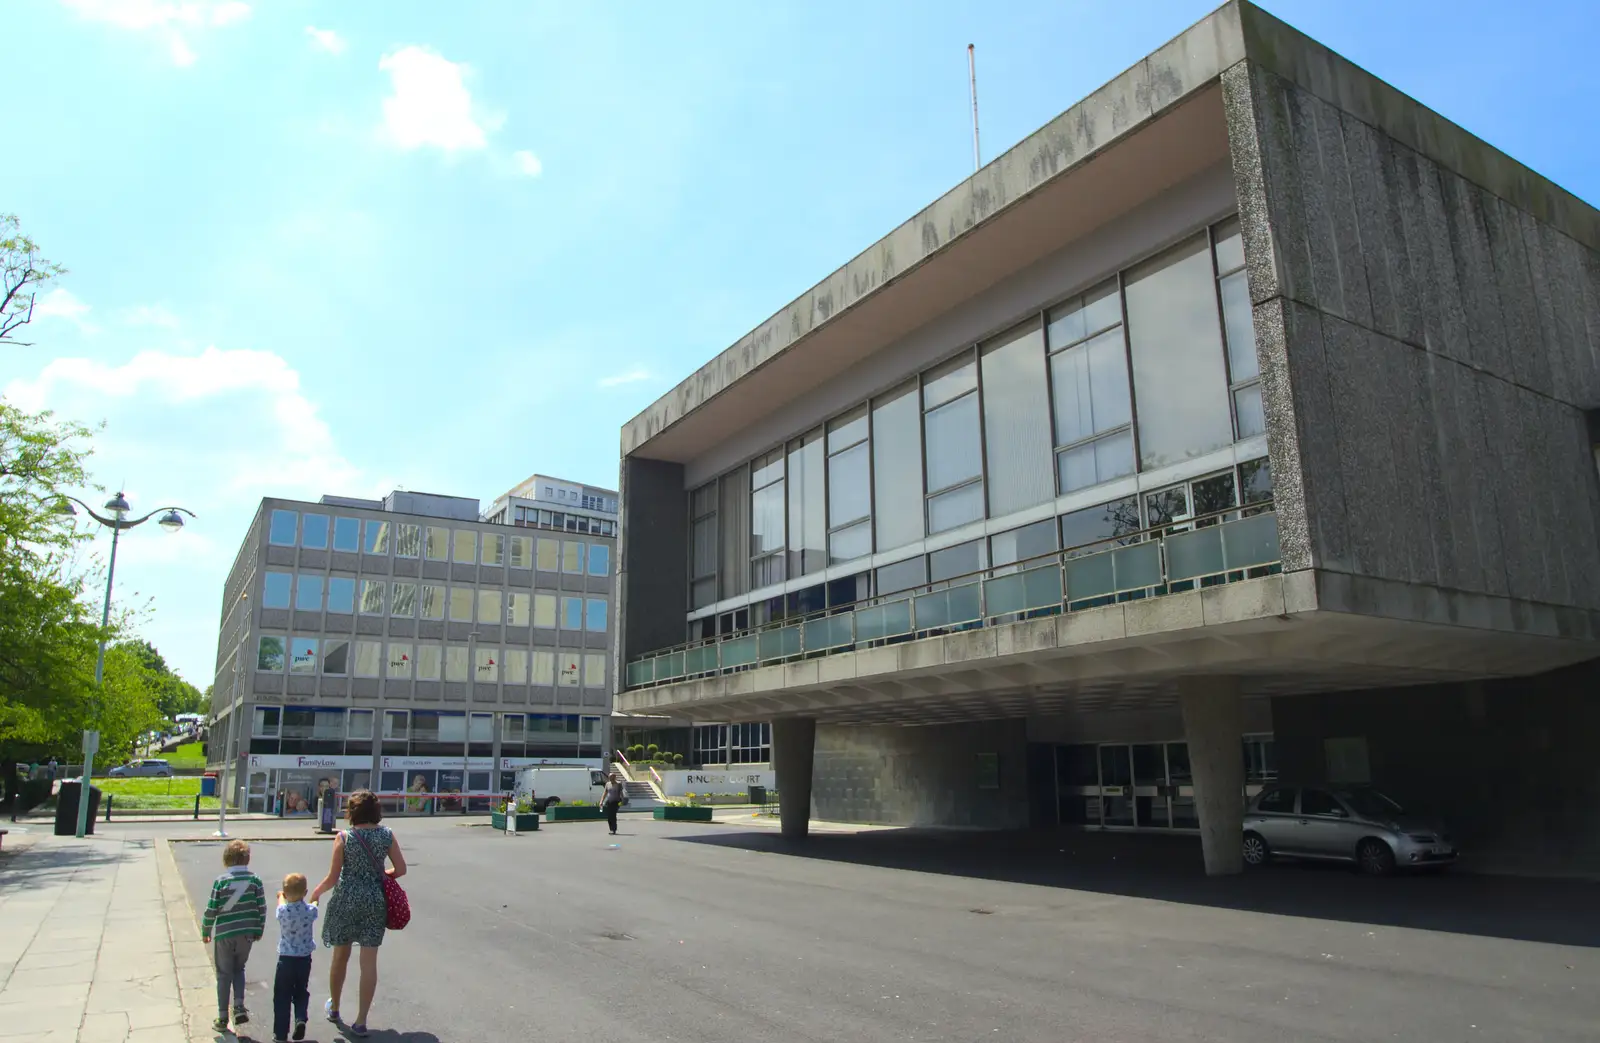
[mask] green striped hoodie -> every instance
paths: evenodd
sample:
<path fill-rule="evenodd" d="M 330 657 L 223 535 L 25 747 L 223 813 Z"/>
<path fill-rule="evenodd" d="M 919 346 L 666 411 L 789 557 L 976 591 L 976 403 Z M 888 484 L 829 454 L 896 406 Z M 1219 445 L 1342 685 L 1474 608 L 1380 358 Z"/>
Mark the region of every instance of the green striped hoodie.
<path fill-rule="evenodd" d="M 266 919 L 266 904 L 263 882 L 245 865 L 233 866 L 214 881 L 202 920 L 201 931 L 203 940 L 219 939 L 237 935 L 246 935 L 258 940 L 264 934 Z"/>

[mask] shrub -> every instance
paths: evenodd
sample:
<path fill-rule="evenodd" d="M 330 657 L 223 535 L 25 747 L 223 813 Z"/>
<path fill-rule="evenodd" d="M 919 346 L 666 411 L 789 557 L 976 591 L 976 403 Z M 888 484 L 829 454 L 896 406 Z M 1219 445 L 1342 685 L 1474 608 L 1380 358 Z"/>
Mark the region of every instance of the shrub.
<path fill-rule="evenodd" d="M 659 748 L 657 744 L 651 743 L 646 747 L 646 751 L 650 759 L 655 760 L 659 752 Z"/>
<path fill-rule="evenodd" d="M 681 766 L 684 761 L 684 756 L 680 753 L 675 753 L 671 755 L 672 763 L 676 766 Z"/>

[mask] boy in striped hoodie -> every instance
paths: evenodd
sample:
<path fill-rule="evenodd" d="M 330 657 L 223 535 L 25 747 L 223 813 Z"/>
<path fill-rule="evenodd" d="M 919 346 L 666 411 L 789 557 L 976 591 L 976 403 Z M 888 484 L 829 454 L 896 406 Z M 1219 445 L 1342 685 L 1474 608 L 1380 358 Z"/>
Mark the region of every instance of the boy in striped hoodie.
<path fill-rule="evenodd" d="M 224 847 L 222 859 L 225 870 L 213 883 L 201 925 L 202 942 L 214 945 L 219 1016 L 212 1024 L 215 1031 L 227 1033 L 232 992 L 232 1019 L 235 1026 L 248 1023 L 249 1017 L 244 1005 L 245 967 L 253 943 L 260 940 L 264 934 L 266 905 L 262 880 L 249 869 L 250 846 L 242 840 L 234 840 Z"/>

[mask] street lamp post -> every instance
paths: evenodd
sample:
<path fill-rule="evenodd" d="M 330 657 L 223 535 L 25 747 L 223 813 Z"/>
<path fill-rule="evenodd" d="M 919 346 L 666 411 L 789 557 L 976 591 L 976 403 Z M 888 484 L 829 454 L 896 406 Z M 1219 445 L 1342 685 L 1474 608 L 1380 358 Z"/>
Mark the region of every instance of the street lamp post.
<path fill-rule="evenodd" d="M 82 501 L 70 496 L 62 496 L 56 509 L 58 514 L 75 515 L 79 512 L 71 505 L 76 503 L 96 522 L 113 530 L 113 540 L 109 562 L 95 670 L 95 712 L 98 716 L 111 602 L 117 551 L 121 532 L 139 526 L 161 512 L 158 524 L 167 532 L 177 532 L 184 526 L 182 514 L 194 518 L 194 513 L 186 509 L 172 506 L 159 508 L 137 519 L 128 519 L 131 506 L 120 490 L 104 507 L 112 516 L 105 518 Z M 89 788 L 92 781 L 93 753 L 86 751 L 80 784 L 75 837 L 84 838 L 87 828 L 89 801 Z"/>

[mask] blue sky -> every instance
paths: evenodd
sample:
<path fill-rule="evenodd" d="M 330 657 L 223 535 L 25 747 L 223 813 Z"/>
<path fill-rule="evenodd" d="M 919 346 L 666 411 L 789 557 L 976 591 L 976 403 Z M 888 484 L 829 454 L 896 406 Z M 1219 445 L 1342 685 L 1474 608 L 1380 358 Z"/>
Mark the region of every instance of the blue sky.
<path fill-rule="evenodd" d="M 379 494 L 394 486 L 491 498 L 535 470 L 605 485 L 615 483 L 619 426 L 700 364 L 971 172 L 965 45 L 977 44 L 985 160 L 1016 142 L 1214 7 L 1210 0 L 818 3 L 554 4 L 484 0 L 444 6 L 407 0 L 20 0 L 7 5 L 7 81 L 29 87 L 7 101 L 0 201 L 70 271 L 28 332 L 38 346 L 0 354 L 0 386 L 13 401 L 105 426 L 93 464 L 97 479 L 145 508 L 176 501 L 201 515 L 181 536 L 139 529 L 119 554 L 119 598 L 145 605 L 142 631 L 202 689 L 211 678 L 222 582 L 261 495 Z M 1264 6 L 1589 201 L 1600 200 L 1593 48 L 1600 17 L 1593 2 L 1278 2 Z"/>

